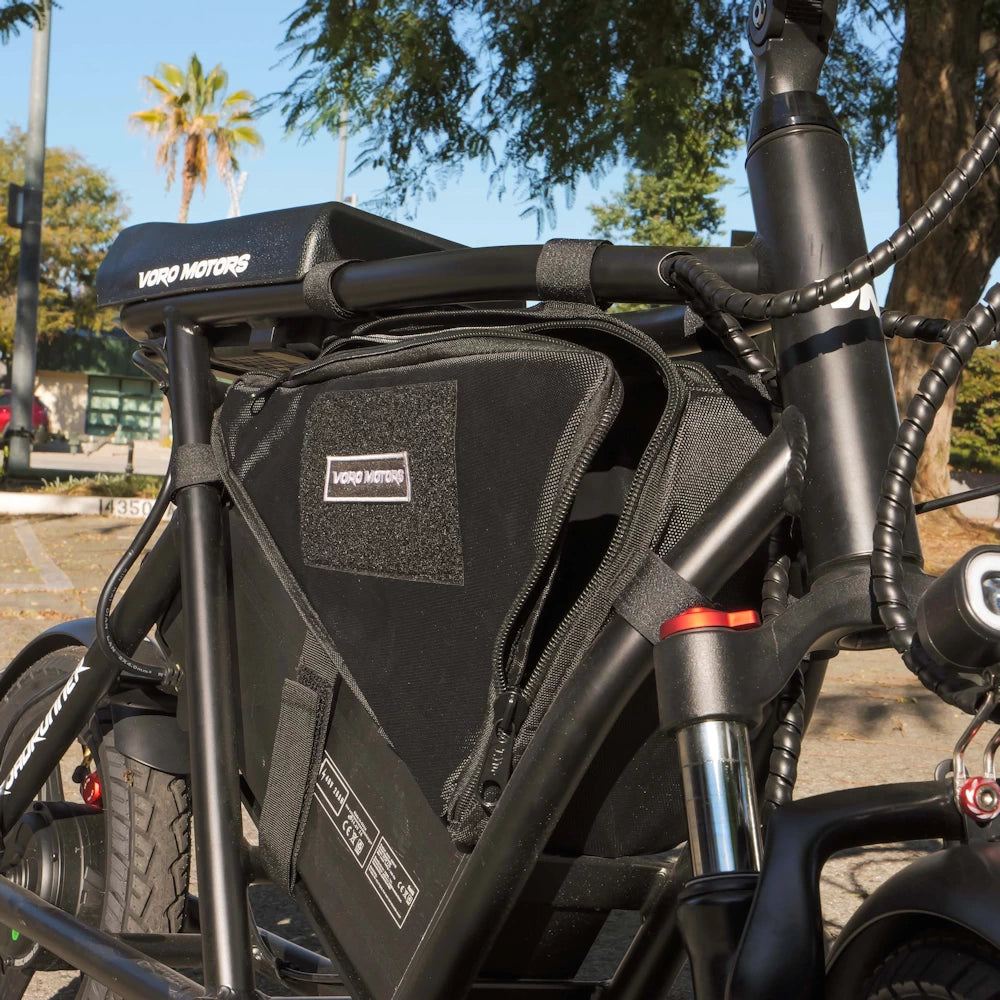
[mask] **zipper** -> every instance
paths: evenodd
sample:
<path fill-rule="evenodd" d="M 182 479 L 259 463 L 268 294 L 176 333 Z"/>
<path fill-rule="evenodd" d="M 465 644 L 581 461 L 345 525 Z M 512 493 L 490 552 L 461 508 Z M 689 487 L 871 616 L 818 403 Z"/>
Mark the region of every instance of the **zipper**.
<path fill-rule="evenodd" d="M 494 702 L 493 711 L 494 716 L 491 736 L 482 768 L 479 775 L 479 801 L 485 813 L 489 816 L 499 799 L 513 770 L 513 753 L 520 727 L 528 713 L 529 704 L 523 694 L 514 688 L 501 693 Z"/>
<path fill-rule="evenodd" d="M 552 528 L 546 541 L 542 557 L 535 561 L 531 574 L 519 593 L 505 620 L 491 667 L 501 690 L 493 705 L 493 729 L 479 777 L 479 798 L 485 812 L 489 814 L 506 785 L 513 770 L 513 751 L 520 728 L 528 713 L 530 698 L 524 690 L 523 668 L 512 686 L 509 682 L 508 664 L 515 658 L 508 652 L 524 609 L 533 605 L 540 610 L 540 602 L 535 601 L 541 583 L 543 591 L 551 581 L 554 568 L 552 561 L 565 519 L 573 503 L 578 485 L 619 412 L 623 396 L 621 381 L 616 377 L 612 384 L 612 393 L 599 421 L 573 466 L 567 485 L 551 515 Z M 520 632 L 520 647 L 526 656 L 530 645 L 533 621 L 529 618 Z"/>
<path fill-rule="evenodd" d="M 483 327 L 462 331 L 450 330 L 425 334 L 397 335 L 368 335 L 349 338 L 353 341 L 364 340 L 367 346 L 348 352 L 328 354 L 307 364 L 276 376 L 268 373 L 272 379 L 271 383 L 259 390 L 254 397 L 261 399 L 263 405 L 274 391 L 283 386 L 296 387 L 308 383 L 310 377 L 330 366 L 352 359 L 367 357 L 377 358 L 426 345 L 495 338 L 516 340 L 520 339 L 551 346 L 567 342 L 550 337 L 538 336 L 537 331 L 549 328 L 546 323 L 533 328 Z"/>
<path fill-rule="evenodd" d="M 653 468 L 658 463 L 665 467 L 669 459 L 668 443 L 676 431 L 676 412 L 664 414 L 653 433 L 636 470 L 633 481 L 641 487 L 631 494 L 629 506 L 624 510 L 603 558 L 585 590 L 574 603 L 574 608 L 586 601 L 596 591 L 607 589 L 610 582 L 607 578 L 619 556 L 624 539 L 632 534 L 649 504 L 645 502 L 648 482 L 659 483 L 663 470 Z M 562 648 L 572 625 L 578 616 L 568 614 L 553 633 L 532 669 L 523 688 L 529 703 L 533 701 L 552 661 L 560 654 L 566 657 L 567 651 Z M 654 534 L 663 516 L 654 506 L 650 524 L 643 527 L 651 528 Z M 575 646 L 569 649 L 569 657 L 575 659 L 584 650 Z"/>
<path fill-rule="evenodd" d="M 536 595 L 536 586 L 547 568 L 559 534 L 557 530 L 547 544 L 544 560 L 536 562 L 536 571 L 528 585 L 523 588 L 506 621 L 493 665 L 499 694 L 493 704 L 493 726 L 478 775 L 477 796 L 484 813 L 489 815 L 512 774 L 517 737 L 546 672 L 544 668 L 556 654 L 569 628 L 570 618 L 564 618 L 534 665 L 526 661 L 531 635 L 521 634 L 519 646 L 525 657 L 512 684 L 508 668 L 515 665 L 514 657 L 508 654 L 508 647 L 522 610 Z M 644 485 L 650 469 L 661 454 L 667 462 L 665 444 L 676 428 L 676 413 L 683 404 L 683 385 L 671 368 L 657 357 L 660 348 L 642 333 L 613 323 L 571 320 L 567 325 L 578 327 L 584 325 L 609 333 L 641 349 L 657 362 L 669 392 L 679 403 L 661 418 L 643 454 L 634 481 Z M 600 435 L 595 432 L 574 468 L 569 487 L 563 494 L 558 514 L 552 520 L 559 530 L 572 503 L 578 483 L 618 413 L 623 393 L 620 381 L 616 380 L 617 397 L 613 409 L 609 406 L 599 427 Z M 624 511 L 606 553 L 591 582 L 573 605 L 585 599 L 598 586 L 606 585 L 602 577 L 618 554 L 624 538 L 632 529 L 635 517 L 646 506 L 638 501 L 644 490 L 633 493 L 629 511 Z M 463 795 L 461 782 L 456 791 L 459 798 Z M 553 329 L 551 320 L 544 328 Z"/>

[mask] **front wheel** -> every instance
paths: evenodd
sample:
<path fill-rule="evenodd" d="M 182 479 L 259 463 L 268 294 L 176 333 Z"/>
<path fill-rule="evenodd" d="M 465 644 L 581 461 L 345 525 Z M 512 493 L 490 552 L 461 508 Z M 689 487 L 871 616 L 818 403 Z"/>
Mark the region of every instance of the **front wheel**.
<path fill-rule="evenodd" d="M 1000 995 L 1000 953 L 972 935 L 955 931 L 930 933 L 905 944 L 892 953 L 875 971 L 865 994 L 868 1000 L 996 1000 Z"/>
<path fill-rule="evenodd" d="M 86 921 L 110 932 L 174 933 L 181 930 L 188 887 L 190 860 L 190 802 L 187 779 L 156 770 L 118 752 L 104 712 L 99 711 L 43 788 L 32 811 L 52 821 L 36 833 L 24 832 L 28 847 L 21 862 L 2 873 Z M 5 775 L 85 652 L 77 647 L 49 653 L 27 668 L 0 703 L 0 769 Z M 35 971 L 58 966 L 58 962 L 6 928 L 0 928 L 0 950 L 7 971 L 0 978 L 0 1000 L 21 1000 Z M 107 1000 L 112 994 L 110 988 L 84 977 L 76 1000 Z M 51 868 L 43 868 L 32 860 L 60 855 L 54 879 Z M 86 806 L 81 795 L 87 777 L 89 798 L 100 806 Z M 66 863 L 70 856 L 83 859 L 83 865 Z M 93 793 L 94 782 L 99 782 L 99 799 Z"/>

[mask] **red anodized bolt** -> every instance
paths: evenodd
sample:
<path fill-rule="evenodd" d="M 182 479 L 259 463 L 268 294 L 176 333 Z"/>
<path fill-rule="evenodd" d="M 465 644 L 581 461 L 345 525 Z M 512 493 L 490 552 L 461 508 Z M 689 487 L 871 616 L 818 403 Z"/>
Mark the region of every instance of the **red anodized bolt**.
<path fill-rule="evenodd" d="M 100 806 L 102 798 L 102 787 L 97 773 L 92 771 L 86 776 L 81 784 L 81 794 L 83 799 L 86 804 L 94 806 Z"/>
<path fill-rule="evenodd" d="M 995 780 L 982 776 L 968 778 L 962 785 L 958 794 L 958 800 L 961 810 L 970 817 L 980 821 L 989 821 L 995 819 L 1000 813 L 1000 785 Z"/>

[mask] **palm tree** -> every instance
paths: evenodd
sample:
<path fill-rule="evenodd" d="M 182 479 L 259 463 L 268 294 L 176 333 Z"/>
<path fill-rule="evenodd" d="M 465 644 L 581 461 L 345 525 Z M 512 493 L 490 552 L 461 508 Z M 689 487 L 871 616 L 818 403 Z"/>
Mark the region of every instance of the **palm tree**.
<path fill-rule="evenodd" d="M 183 147 L 181 202 L 177 221 L 186 223 L 190 203 L 196 183 L 205 188 L 209 169 L 210 151 L 214 149 L 216 169 L 223 181 L 239 169 L 235 152 L 241 146 L 260 148 L 264 143 L 252 124 L 254 117 L 254 97 L 248 90 L 239 90 L 226 96 L 228 76 L 219 63 L 206 75 L 197 56 L 193 54 L 185 71 L 172 64 L 159 64 L 156 76 L 144 76 L 143 81 L 151 97 L 159 101 L 155 107 L 129 115 L 133 124 L 144 129 L 157 141 L 156 166 L 166 168 L 166 186 L 169 191 L 176 175 L 178 148 Z"/>

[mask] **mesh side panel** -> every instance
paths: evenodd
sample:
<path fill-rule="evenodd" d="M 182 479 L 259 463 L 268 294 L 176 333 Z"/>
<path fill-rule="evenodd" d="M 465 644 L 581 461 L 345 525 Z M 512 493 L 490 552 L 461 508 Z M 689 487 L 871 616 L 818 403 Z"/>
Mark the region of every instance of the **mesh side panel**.
<path fill-rule="evenodd" d="M 296 397 L 271 425 L 264 434 L 255 441 L 251 449 L 237 458 L 235 442 L 236 434 L 232 434 L 232 451 L 228 452 L 233 472 L 240 480 L 244 480 L 257 466 L 271 457 L 275 449 L 287 444 L 288 433 L 296 419 L 301 400 Z M 246 380 L 233 386 L 231 392 L 239 400 L 237 412 L 230 417 L 233 427 L 238 431 L 251 417 L 257 390 L 271 381 L 266 378 L 259 382 Z"/>
<path fill-rule="evenodd" d="M 613 857 L 669 850 L 687 836 L 674 736 L 659 731 L 652 678 L 638 692 L 584 778 L 561 821 L 551 844 L 553 850 Z M 664 519 L 667 531 L 663 552 L 713 503 L 723 488 L 753 455 L 771 429 L 771 406 L 759 382 L 739 370 L 725 354 L 707 353 L 697 361 L 681 361 L 677 366 L 689 390 L 689 399 L 671 451 L 668 473 L 669 497 Z M 734 580 L 726 596 L 749 608 L 760 603 L 760 576 L 745 571 L 746 580 Z"/>

